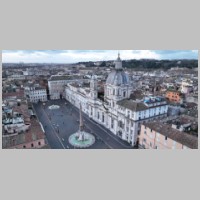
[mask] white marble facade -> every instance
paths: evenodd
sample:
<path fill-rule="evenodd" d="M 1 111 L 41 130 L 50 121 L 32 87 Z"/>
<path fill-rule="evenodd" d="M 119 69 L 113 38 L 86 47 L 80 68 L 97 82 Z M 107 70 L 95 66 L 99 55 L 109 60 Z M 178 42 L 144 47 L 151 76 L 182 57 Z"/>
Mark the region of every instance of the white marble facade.
<path fill-rule="evenodd" d="M 93 76 L 90 82 L 90 87 L 83 87 L 80 85 L 72 83 L 68 83 L 65 89 L 65 95 L 66 99 L 78 108 L 79 108 L 81 102 L 83 112 L 87 114 L 90 118 L 102 125 L 111 131 L 115 135 L 126 141 L 132 145 L 132 146 L 136 145 L 139 132 L 140 132 L 140 126 L 143 122 L 165 117 L 167 114 L 168 106 L 164 98 L 160 97 L 149 97 L 145 98 L 140 101 L 136 101 L 129 99 L 130 95 L 132 92 L 132 87 L 130 83 L 128 75 L 124 72 L 122 66 L 122 62 L 119 55 L 115 63 L 115 68 L 109 75 L 106 82 L 104 90 L 104 100 L 98 98 L 97 80 Z"/>

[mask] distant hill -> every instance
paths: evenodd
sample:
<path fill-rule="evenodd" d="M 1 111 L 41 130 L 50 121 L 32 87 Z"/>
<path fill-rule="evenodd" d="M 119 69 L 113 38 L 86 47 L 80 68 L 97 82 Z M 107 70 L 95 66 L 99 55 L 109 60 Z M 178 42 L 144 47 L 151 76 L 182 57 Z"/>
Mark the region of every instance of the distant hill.
<path fill-rule="evenodd" d="M 123 66 L 124 68 L 135 69 L 162 69 L 166 70 L 171 68 L 173 67 L 186 68 L 190 68 L 190 69 L 194 68 L 198 68 L 198 60 L 189 60 L 185 59 L 181 60 L 162 60 L 146 59 L 143 59 L 139 60 L 123 60 Z M 80 65 L 85 65 L 85 67 L 114 67 L 114 61 L 110 60 L 111 61 L 107 61 L 93 62 L 92 61 L 86 62 L 82 62 L 71 64 L 66 64 L 46 63 L 40 64 L 34 63 L 3 63 L 2 66 L 6 68 L 8 67 L 17 68 L 22 67 L 20 68 L 29 67 L 42 67 L 47 66 L 51 68 L 52 67 L 58 67 L 56 68 L 62 67 L 66 67 Z"/>
<path fill-rule="evenodd" d="M 134 68 L 159 69 L 159 68 L 168 69 L 174 67 L 185 68 L 183 67 L 190 68 L 197 68 L 198 66 L 198 60 L 162 60 L 146 59 L 142 59 L 140 60 L 123 60 L 123 67 L 126 68 Z M 104 67 L 109 66 L 114 67 L 113 61 L 102 61 L 99 67 Z M 93 63 L 95 62 L 80 62 L 77 64 L 83 64 L 87 67 L 95 67 L 97 66 Z"/>

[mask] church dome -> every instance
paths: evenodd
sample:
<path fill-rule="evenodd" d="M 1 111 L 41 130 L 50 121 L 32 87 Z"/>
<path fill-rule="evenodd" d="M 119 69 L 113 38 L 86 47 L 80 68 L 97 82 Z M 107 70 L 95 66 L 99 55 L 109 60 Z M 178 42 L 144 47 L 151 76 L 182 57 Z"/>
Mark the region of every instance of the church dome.
<path fill-rule="evenodd" d="M 117 86 L 124 85 L 128 85 L 129 83 L 129 77 L 123 70 L 122 66 L 122 62 L 120 58 L 120 54 L 118 54 L 118 57 L 116 61 L 115 62 L 115 70 L 110 73 L 107 79 L 106 84 L 114 85 Z"/>
<path fill-rule="evenodd" d="M 109 75 L 106 81 L 106 84 L 115 85 L 115 86 L 124 85 L 128 85 L 129 83 L 129 78 L 127 74 L 122 70 L 114 70 L 116 71 L 112 71 Z"/>

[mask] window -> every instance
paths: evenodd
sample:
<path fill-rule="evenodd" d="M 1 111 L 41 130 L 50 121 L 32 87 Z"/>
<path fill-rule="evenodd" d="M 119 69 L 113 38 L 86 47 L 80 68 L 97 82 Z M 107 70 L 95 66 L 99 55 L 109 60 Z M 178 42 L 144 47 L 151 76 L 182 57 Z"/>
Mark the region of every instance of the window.
<path fill-rule="evenodd" d="M 119 127 L 122 128 L 123 128 L 123 124 L 122 121 L 119 121 Z"/>
<path fill-rule="evenodd" d="M 104 114 L 102 114 L 102 121 L 104 124 Z"/>
<path fill-rule="evenodd" d="M 113 106 L 114 108 L 115 104 L 113 101 Z"/>
<path fill-rule="evenodd" d="M 114 126 L 114 121 L 115 120 L 111 119 L 111 127 L 113 130 Z"/>
<path fill-rule="evenodd" d="M 144 134 L 147 134 L 146 130 L 145 132 L 144 130 Z"/>
<path fill-rule="evenodd" d="M 169 139 L 167 138 L 169 137 L 165 136 L 165 140 Z"/>
<path fill-rule="evenodd" d="M 38 142 L 39 147 L 41 144 L 41 142 Z"/>
<path fill-rule="evenodd" d="M 34 144 L 32 142 L 31 147 L 34 147 Z"/>
<path fill-rule="evenodd" d="M 144 137 L 143 139 L 143 143 L 146 143 L 146 139 Z"/>
<path fill-rule="evenodd" d="M 124 90 L 123 95 L 125 98 L 126 96 L 126 92 Z"/>
<path fill-rule="evenodd" d="M 26 148 L 25 144 L 23 147 L 24 148 Z"/>

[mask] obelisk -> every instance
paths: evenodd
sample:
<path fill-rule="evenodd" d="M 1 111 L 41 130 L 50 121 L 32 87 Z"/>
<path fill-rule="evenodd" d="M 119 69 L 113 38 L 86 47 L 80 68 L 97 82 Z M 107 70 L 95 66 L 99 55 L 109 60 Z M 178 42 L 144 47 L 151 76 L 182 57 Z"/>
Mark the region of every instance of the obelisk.
<path fill-rule="evenodd" d="M 82 106 L 80 102 L 80 119 L 79 132 L 79 136 L 78 140 L 80 141 L 84 141 L 85 139 L 83 129 L 83 125 L 82 112 Z"/>

